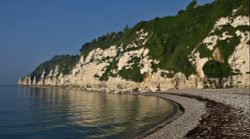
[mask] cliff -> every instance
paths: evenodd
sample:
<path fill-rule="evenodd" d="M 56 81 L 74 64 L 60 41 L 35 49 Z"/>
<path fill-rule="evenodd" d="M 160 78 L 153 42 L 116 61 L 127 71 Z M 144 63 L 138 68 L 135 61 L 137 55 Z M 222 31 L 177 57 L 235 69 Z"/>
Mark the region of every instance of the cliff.
<path fill-rule="evenodd" d="M 137 89 L 145 91 L 167 90 L 171 88 L 215 88 L 238 87 L 250 87 L 250 66 L 249 68 L 250 43 L 249 0 L 216 0 L 215 2 L 201 6 L 197 5 L 195 0 L 184 10 L 179 11 L 178 15 L 159 18 L 158 17 L 150 21 L 143 21 L 130 28 L 126 28 L 122 31 L 118 32 L 109 33 L 91 41 L 83 45 L 78 56 L 56 56 L 40 65 L 30 74 L 19 79 L 18 84 L 23 85 L 54 86 L 75 86 L 86 89 L 101 90 L 132 90 Z"/>

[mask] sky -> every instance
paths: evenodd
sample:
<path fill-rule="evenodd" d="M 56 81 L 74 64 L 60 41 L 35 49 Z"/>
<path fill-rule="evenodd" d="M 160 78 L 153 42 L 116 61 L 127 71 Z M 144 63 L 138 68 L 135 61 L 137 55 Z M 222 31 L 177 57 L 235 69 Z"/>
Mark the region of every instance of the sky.
<path fill-rule="evenodd" d="M 19 77 L 29 74 L 40 64 L 57 54 L 78 54 L 82 44 L 109 32 L 118 31 L 122 30 L 127 25 L 130 27 L 143 20 L 147 21 L 156 17 L 160 17 L 172 15 L 176 15 L 179 10 L 184 9 L 193 0 L 0 0 L 0 84 L 16 84 Z M 198 0 L 199 5 L 212 2 L 214 0 Z"/>

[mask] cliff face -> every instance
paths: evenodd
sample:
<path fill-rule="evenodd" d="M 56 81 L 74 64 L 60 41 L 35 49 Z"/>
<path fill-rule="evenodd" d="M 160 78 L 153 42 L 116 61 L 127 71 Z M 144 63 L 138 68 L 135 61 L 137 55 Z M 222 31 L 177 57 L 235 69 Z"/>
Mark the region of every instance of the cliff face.
<path fill-rule="evenodd" d="M 197 6 L 195 2 L 191 3 L 186 10 L 173 17 L 157 18 L 148 22 L 142 22 L 129 29 L 116 33 L 111 33 L 87 43 L 82 47 L 80 56 L 58 56 L 42 64 L 32 73 L 19 79 L 19 85 L 29 85 L 70 86 L 76 86 L 82 88 L 98 90 L 128 90 L 139 89 L 143 91 L 147 91 L 166 90 L 172 88 L 212 88 L 235 87 L 250 87 L 250 70 L 249 63 L 250 55 L 249 6 L 245 6 L 250 2 L 247 0 L 218 0 L 213 3 L 202 6 Z M 227 5 L 224 9 L 219 6 Z"/>

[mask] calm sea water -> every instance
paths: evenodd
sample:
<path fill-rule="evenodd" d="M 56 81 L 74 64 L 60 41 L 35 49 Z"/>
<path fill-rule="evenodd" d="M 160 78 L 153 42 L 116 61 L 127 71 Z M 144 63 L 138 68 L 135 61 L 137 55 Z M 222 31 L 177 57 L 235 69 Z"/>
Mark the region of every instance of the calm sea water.
<path fill-rule="evenodd" d="M 0 139 L 6 139 L 11 138 L 16 139 L 23 138 L 38 139 L 51 138 L 55 139 L 82 138 L 130 138 L 161 122 L 175 112 L 175 108 L 172 104 L 165 100 L 157 97 L 125 94 L 120 95 L 116 94 L 90 92 L 74 91 L 59 89 L 34 88 L 13 86 L 0 86 Z"/>

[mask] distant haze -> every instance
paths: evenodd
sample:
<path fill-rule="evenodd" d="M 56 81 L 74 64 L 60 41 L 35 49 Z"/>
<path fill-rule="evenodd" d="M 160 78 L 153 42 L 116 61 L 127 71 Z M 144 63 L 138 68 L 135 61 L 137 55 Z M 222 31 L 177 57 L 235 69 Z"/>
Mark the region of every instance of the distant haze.
<path fill-rule="evenodd" d="M 178 11 L 185 8 L 192 0 L 176 0 L 172 1 L 168 0 L 128 0 L 124 1 L 120 0 L 108 0 L 104 1 L 98 0 L 76 0 L 72 1 L 66 0 L 42 0 L 38 1 L 34 0 L 10 0 L 12 1 L 2 0 L 0 2 L 0 80 L 0 84 L 16 84 L 19 77 L 27 74 L 33 71 L 41 63 L 49 59 L 56 54 L 79 54 L 79 50 L 82 44 L 109 32 L 122 30 L 127 25 L 130 27 L 142 20 L 149 20 L 158 16 L 159 17 L 177 14 Z M 198 0 L 198 4 L 202 4 L 212 2 L 212 0 Z"/>

